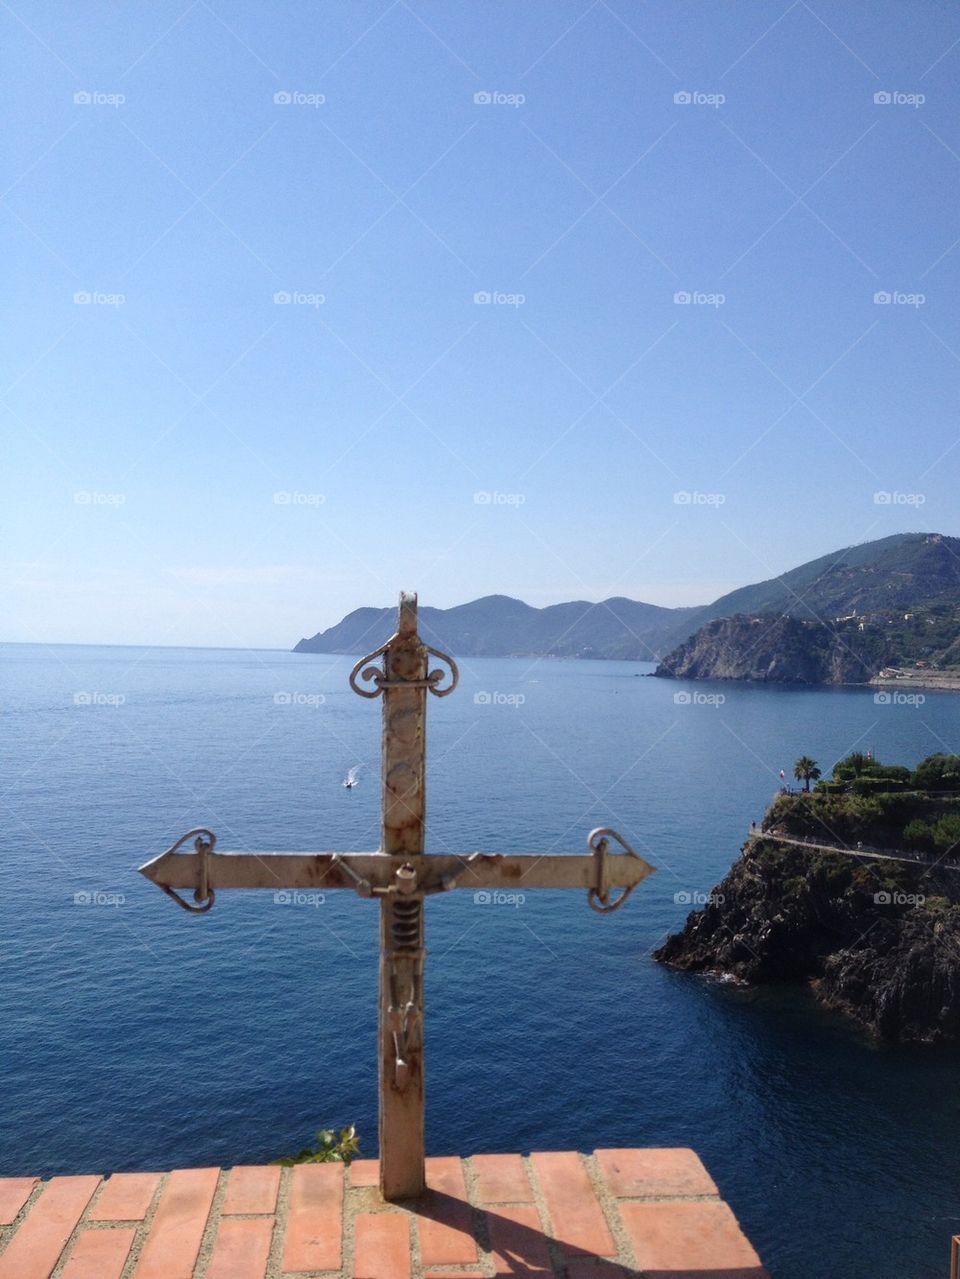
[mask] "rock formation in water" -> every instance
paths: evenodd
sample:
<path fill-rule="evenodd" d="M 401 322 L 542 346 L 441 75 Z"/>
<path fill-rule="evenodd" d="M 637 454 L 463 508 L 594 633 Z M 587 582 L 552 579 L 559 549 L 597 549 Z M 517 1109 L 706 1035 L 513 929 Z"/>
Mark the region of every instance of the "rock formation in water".
<path fill-rule="evenodd" d="M 931 890 L 957 885 L 933 884 L 920 868 L 855 861 L 839 854 L 809 852 L 760 839 L 751 842 L 703 909 L 690 915 L 682 932 L 672 935 L 654 955 L 657 960 L 683 970 L 729 976 L 746 983 L 811 982 L 820 1001 L 847 1014 L 881 1038 L 893 1041 L 960 1040 L 960 914 L 946 895 Z"/>

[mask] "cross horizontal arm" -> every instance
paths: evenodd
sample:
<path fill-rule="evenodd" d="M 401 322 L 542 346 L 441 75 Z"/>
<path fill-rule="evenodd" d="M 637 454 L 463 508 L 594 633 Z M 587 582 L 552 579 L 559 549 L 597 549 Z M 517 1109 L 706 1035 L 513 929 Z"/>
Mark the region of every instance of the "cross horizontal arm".
<path fill-rule="evenodd" d="M 206 878 L 209 889 L 315 889 L 320 890 L 355 889 L 365 896 L 385 893 L 395 884 L 397 871 L 406 864 L 415 870 L 417 879 L 411 890 L 428 894 L 454 889 L 494 889 L 515 890 L 552 888 L 605 890 L 611 888 L 633 889 L 655 869 L 637 855 L 612 855 L 600 860 L 597 855 L 530 854 L 392 855 L 381 853 L 232 852 L 206 854 L 167 852 L 140 867 L 140 872 L 163 889 L 198 890 L 201 882 L 201 857 L 206 858 Z"/>

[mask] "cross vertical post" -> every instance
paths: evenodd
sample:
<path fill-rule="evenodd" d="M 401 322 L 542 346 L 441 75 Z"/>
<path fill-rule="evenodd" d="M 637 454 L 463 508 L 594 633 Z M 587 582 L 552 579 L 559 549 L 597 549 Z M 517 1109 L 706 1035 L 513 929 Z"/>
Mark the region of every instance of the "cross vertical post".
<path fill-rule="evenodd" d="M 419 875 L 412 864 L 397 870 L 396 892 L 381 897 L 381 943 L 379 989 L 379 1132 L 381 1193 L 387 1201 L 418 1197 L 425 1189 L 425 1095 L 423 1045 L 424 902 Z M 418 860 L 424 853 L 425 813 L 426 702 L 428 654 L 417 633 L 416 595 L 401 595 L 398 630 L 384 652 L 382 774 L 382 852 Z"/>

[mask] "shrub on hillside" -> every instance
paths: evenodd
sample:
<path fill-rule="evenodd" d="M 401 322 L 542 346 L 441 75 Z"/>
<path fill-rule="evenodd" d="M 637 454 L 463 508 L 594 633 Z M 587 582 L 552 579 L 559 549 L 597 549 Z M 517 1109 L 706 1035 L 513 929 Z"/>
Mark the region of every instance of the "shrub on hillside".
<path fill-rule="evenodd" d="M 939 753 L 928 757 L 919 764 L 913 774 L 914 784 L 920 789 L 928 791 L 960 791 L 960 755 Z"/>
<path fill-rule="evenodd" d="M 940 852 L 947 853 L 956 850 L 960 842 L 960 814 L 947 814 L 939 819 L 933 829 L 933 838 L 936 849 Z"/>
<path fill-rule="evenodd" d="M 930 824 L 922 819 L 912 819 L 904 828 L 902 835 L 902 843 L 905 848 L 926 852 L 934 851 L 934 831 Z"/>

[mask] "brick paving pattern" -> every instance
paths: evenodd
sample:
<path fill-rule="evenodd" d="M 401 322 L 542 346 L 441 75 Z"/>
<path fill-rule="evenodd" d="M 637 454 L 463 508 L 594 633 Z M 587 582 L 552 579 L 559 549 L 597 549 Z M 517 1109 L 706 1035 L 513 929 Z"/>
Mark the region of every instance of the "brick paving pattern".
<path fill-rule="evenodd" d="M 513 1275 L 556 1279 L 770 1279 L 696 1153 L 683 1149 L 597 1150 L 592 1157 L 566 1151 L 428 1159 L 428 1194 L 404 1207 L 379 1202 L 377 1161 L 278 1168 L 250 1167 L 93 1176 L 0 1179 L 0 1279 L 497 1279 Z"/>

